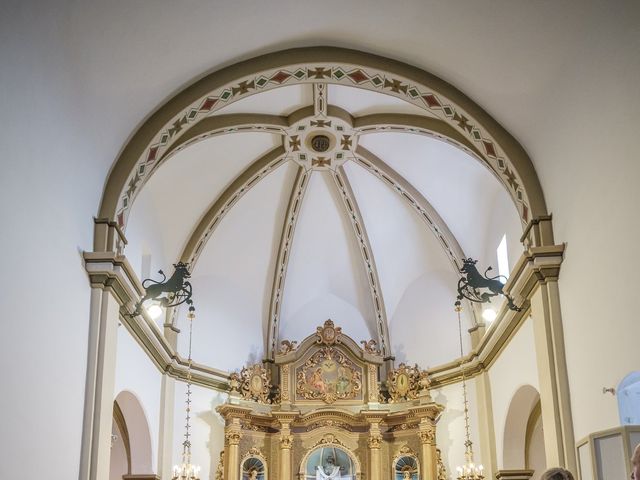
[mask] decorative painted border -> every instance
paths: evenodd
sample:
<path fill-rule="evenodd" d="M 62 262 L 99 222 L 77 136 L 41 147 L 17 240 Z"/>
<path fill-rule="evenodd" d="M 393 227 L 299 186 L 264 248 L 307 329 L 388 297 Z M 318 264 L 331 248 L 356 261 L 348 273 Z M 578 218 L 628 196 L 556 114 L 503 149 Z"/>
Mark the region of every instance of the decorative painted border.
<path fill-rule="evenodd" d="M 274 273 L 274 278 L 270 300 L 270 306 L 268 320 L 267 358 L 274 358 L 276 351 L 277 343 L 279 335 L 279 321 L 288 263 L 290 256 L 296 226 L 298 217 L 307 188 L 312 171 L 306 171 L 301 167 L 299 167 L 292 189 L 291 195 L 288 205 L 280 241 L 277 260 Z"/>
<path fill-rule="evenodd" d="M 171 146 L 194 125 L 228 105 L 242 98 L 286 85 L 321 82 L 331 84 L 352 86 L 395 96 L 419 107 L 449 124 L 473 143 L 482 154 L 483 161 L 493 170 L 508 190 L 518 208 L 523 223 L 527 224 L 531 217 L 528 197 L 520 174 L 505 154 L 500 144 L 489 133 L 484 126 L 467 111 L 444 94 L 430 87 L 389 71 L 351 63 L 310 62 L 293 64 L 261 71 L 253 75 L 245 76 L 199 96 L 176 114 L 155 134 L 130 172 L 117 200 L 115 219 L 120 227 L 125 228 L 128 213 L 136 196 L 157 167 L 158 162 Z"/>

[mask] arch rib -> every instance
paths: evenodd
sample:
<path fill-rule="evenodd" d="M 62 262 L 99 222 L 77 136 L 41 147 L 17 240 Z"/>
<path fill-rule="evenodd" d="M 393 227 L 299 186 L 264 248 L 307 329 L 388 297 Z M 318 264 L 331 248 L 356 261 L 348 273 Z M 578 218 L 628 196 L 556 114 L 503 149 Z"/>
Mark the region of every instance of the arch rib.
<path fill-rule="evenodd" d="M 258 182 L 286 162 L 284 148 L 280 146 L 265 154 L 246 168 L 222 193 L 203 216 L 189 238 L 180 257 L 181 261 L 190 263 L 192 272 L 199 256 L 212 233 L 226 214 L 248 190 L 255 186 Z"/>
<path fill-rule="evenodd" d="M 378 275 L 371 247 L 358 205 L 343 167 L 338 167 L 335 171 L 331 170 L 333 179 L 342 199 L 346 213 L 353 227 L 356 238 L 358 242 L 360 251 L 369 285 L 374 309 L 376 313 L 376 329 L 378 336 L 378 341 L 382 355 L 384 358 L 391 356 L 387 317 Z"/>
<path fill-rule="evenodd" d="M 331 47 L 314 47 L 287 50 L 251 59 L 210 74 L 191 85 L 169 100 L 148 118 L 127 144 L 116 161 L 107 181 L 97 217 L 115 220 L 120 228 L 124 228 L 133 199 L 154 163 L 192 126 L 206 120 L 224 106 L 251 95 L 288 85 L 320 82 L 360 88 L 394 96 L 425 110 L 426 114 L 443 121 L 475 146 L 498 177 L 510 186 L 509 191 L 524 224 L 548 214 L 540 184 L 532 163 L 521 145 L 480 107 L 455 88 L 437 77 L 417 68 L 389 59 L 355 51 Z M 550 231 L 543 243 L 554 242 Z M 97 248 L 111 248 L 100 243 Z"/>
<path fill-rule="evenodd" d="M 299 166 L 293 185 L 283 224 L 273 282 L 270 299 L 267 330 L 267 358 L 274 358 L 279 336 L 279 322 L 286 276 L 296 225 L 312 171 Z"/>
<path fill-rule="evenodd" d="M 424 196 L 399 173 L 381 159 L 362 146 L 357 146 L 355 163 L 380 179 L 401 197 L 420 217 L 427 225 L 438 241 L 458 273 L 460 267 L 460 260 L 467 257 L 456 238 L 436 210 Z"/>
<path fill-rule="evenodd" d="M 384 182 L 406 202 L 418 215 L 425 223 L 429 229 L 435 236 L 454 268 L 456 275 L 460 276 L 460 260 L 467 258 L 457 239 L 437 211 L 423 195 L 399 173 L 384 161 L 362 146 L 358 146 L 356 150 L 355 163 Z M 474 323 L 478 323 L 478 306 L 467 301 L 469 311 L 474 315 Z"/>

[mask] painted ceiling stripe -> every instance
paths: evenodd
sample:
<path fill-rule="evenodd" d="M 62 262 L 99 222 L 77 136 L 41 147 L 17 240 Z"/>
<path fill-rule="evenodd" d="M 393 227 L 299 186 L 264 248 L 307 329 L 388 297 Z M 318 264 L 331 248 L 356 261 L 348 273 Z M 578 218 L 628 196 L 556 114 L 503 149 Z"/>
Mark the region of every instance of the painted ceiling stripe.
<path fill-rule="evenodd" d="M 359 145 L 356 150 L 357 157 L 355 163 L 381 180 L 402 198 L 418 215 L 434 235 L 450 261 L 457 275 L 460 276 L 461 259 L 467 258 L 462 248 L 456 238 L 438 212 L 422 194 L 399 173 L 381 159 L 363 147 Z M 476 305 L 468 306 L 467 310 L 473 312 L 477 324 L 478 314 Z"/>
<path fill-rule="evenodd" d="M 267 336 L 267 358 L 273 358 L 277 352 L 277 343 L 279 339 L 279 331 L 280 317 L 288 263 L 291 253 L 296 225 L 312 171 L 299 167 L 293 185 L 283 224 L 280 240 L 277 259 L 274 272 L 274 277 L 269 306 Z"/>
<path fill-rule="evenodd" d="M 344 205 L 346 213 L 353 228 L 359 247 L 370 289 L 374 309 L 376 316 L 376 330 L 378 337 L 378 343 L 383 357 L 388 357 L 391 353 L 387 317 L 385 308 L 378 274 L 368 237 L 358 205 L 343 167 L 338 167 L 335 171 L 331 171 L 334 181 Z"/>
<path fill-rule="evenodd" d="M 285 151 L 281 145 L 267 153 L 248 166 L 222 193 L 203 216 L 187 242 L 180 258 L 181 261 L 190 263 L 192 272 L 203 249 L 215 229 L 229 210 L 237 203 L 239 199 L 261 180 L 280 166 L 285 163 Z"/>

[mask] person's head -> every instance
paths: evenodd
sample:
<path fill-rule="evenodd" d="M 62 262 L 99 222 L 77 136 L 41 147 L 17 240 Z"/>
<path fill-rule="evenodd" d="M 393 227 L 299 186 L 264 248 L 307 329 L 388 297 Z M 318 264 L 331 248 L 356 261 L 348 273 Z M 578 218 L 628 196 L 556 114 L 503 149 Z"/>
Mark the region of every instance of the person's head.
<path fill-rule="evenodd" d="M 570 471 L 566 470 L 562 468 L 553 468 L 548 470 L 543 473 L 540 480 L 574 480 L 574 478 Z"/>
<path fill-rule="evenodd" d="M 631 480 L 640 480 L 640 444 L 638 444 L 635 449 L 631 461 Z"/>

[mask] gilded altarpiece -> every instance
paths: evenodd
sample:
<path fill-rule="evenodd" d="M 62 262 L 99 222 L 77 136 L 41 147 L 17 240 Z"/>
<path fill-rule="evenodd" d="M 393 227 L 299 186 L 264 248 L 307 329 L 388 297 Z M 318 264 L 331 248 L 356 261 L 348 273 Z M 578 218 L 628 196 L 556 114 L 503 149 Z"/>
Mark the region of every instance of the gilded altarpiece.
<path fill-rule="evenodd" d="M 439 460 L 435 439 L 436 424 L 444 407 L 433 402 L 429 393 L 429 377 L 420 367 L 401 364 L 394 368 L 389 359 L 382 359 L 374 340 L 355 342 L 329 319 L 311 335 L 299 343 L 285 340 L 272 362 L 248 366 L 231 376 L 229 401 L 217 409 L 225 420 L 225 448 L 221 455 L 224 461 L 215 480 L 389 480 L 434 480 L 447 477 Z"/>

